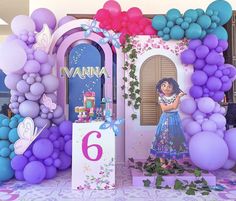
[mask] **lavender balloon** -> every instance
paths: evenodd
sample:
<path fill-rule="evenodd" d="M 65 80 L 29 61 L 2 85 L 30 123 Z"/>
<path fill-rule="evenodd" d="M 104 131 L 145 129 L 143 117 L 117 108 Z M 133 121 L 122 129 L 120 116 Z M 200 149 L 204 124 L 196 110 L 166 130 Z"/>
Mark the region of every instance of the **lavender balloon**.
<path fill-rule="evenodd" d="M 180 110 L 186 114 L 190 114 L 189 115 L 193 113 L 194 113 L 197 108 L 196 102 L 192 99 L 188 98 L 190 99 L 184 99 L 180 104 Z"/>
<path fill-rule="evenodd" d="M 234 128 L 227 130 L 225 133 L 225 138 L 224 138 L 226 143 L 227 143 L 229 150 L 229 158 L 235 161 L 236 161 L 236 145 L 235 147 L 236 139 L 236 128 Z"/>
<path fill-rule="evenodd" d="M 33 101 L 25 100 L 27 101 L 22 102 L 19 107 L 19 111 L 21 116 L 25 117 L 29 117 L 34 118 L 38 116 L 39 112 L 39 107 L 38 103 L 37 103 Z"/>

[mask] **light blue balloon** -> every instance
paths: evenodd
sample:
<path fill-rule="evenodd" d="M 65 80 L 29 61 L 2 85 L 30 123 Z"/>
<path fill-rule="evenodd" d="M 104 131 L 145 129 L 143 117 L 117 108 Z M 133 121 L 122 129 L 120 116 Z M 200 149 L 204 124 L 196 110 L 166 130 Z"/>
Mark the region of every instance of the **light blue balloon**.
<path fill-rule="evenodd" d="M 214 11 L 218 11 L 218 15 L 220 19 L 220 25 L 226 24 L 230 19 L 232 16 L 232 8 L 230 4 L 226 1 L 222 0 L 218 0 L 213 2 L 208 6 L 207 11 L 212 10 L 214 13 Z"/>
<path fill-rule="evenodd" d="M 171 39 L 178 40 L 182 39 L 184 36 L 184 31 L 180 26 L 176 25 L 175 26 L 171 28 L 170 35 Z"/>
<path fill-rule="evenodd" d="M 213 16 L 214 13 L 213 10 L 209 9 L 206 11 L 206 14 L 209 16 Z"/>
<path fill-rule="evenodd" d="M 192 19 L 189 17 L 185 17 L 184 20 L 185 22 L 190 23 L 192 22 Z"/>
<path fill-rule="evenodd" d="M 214 22 L 213 22 L 210 27 L 211 29 L 215 29 L 217 26 L 218 25 Z"/>
<path fill-rule="evenodd" d="M 186 31 L 186 37 L 189 39 L 196 39 L 200 38 L 202 33 L 202 29 L 200 25 L 195 23 L 191 23 L 190 26 Z"/>
<path fill-rule="evenodd" d="M 211 23 L 211 18 L 207 15 L 202 15 L 198 18 L 197 22 L 202 28 L 203 29 L 208 29 L 210 27 Z"/>
<path fill-rule="evenodd" d="M 163 31 L 158 31 L 158 36 L 163 37 L 164 35 Z"/>
<path fill-rule="evenodd" d="M 172 9 L 171 9 L 167 12 L 166 16 L 167 14 L 167 19 L 170 21 L 175 21 L 177 18 L 181 17 L 181 14 L 179 10 L 174 8 Z"/>
<path fill-rule="evenodd" d="M 179 17 L 181 18 L 177 18 L 176 21 L 176 23 L 177 25 L 181 25 L 184 20 L 182 19 L 184 18 Z"/>
<path fill-rule="evenodd" d="M 196 10 L 198 14 L 198 16 L 200 16 L 204 14 L 205 13 L 203 9 L 200 8 L 196 9 Z"/>
<path fill-rule="evenodd" d="M 165 34 L 163 37 L 163 40 L 167 41 L 170 40 L 170 35 L 169 34 Z"/>
<path fill-rule="evenodd" d="M 159 31 L 160 30 L 164 29 L 166 27 L 167 21 L 166 17 L 162 15 L 159 15 L 155 16 L 152 20 L 152 24 L 153 28 Z"/>
<path fill-rule="evenodd" d="M 9 133 L 8 137 L 10 141 L 10 142 L 15 143 L 19 138 L 17 130 L 17 128 L 13 128 L 15 129 L 11 129 Z"/>
<path fill-rule="evenodd" d="M 6 148 L 2 148 L 0 151 L 0 155 L 3 157 L 8 157 L 10 155 L 11 151 L 9 148 L 5 147 Z"/>
<path fill-rule="evenodd" d="M 167 22 L 167 27 L 172 28 L 174 26 L 174 22 L 170 21 Z"/>
<path fill-rule="evenodd" d="M 195 22 L 197 20 L 198 16 L 198 12 L 197 11 L 192 9 L 188 9 L 184 14 L 184 17 L 188 17 L 192 19 L 192 22 Z"/>
<path fill-rule="evenodd" d="M 0 140 L 0 151 L 2 148 L 9 147 L 10 143 L 8 140 Z"/>
<path fill-rule="evenodd" d="M 0 181 L 7 181 L 11 179 L 14 175 L 14 172 L 12 168 L 11 167 L 11 162 L 9 158 L 6 158 L 0 157 Z"/>
<path fill-rule="evenodd" d="M 210 33 L 217 35 L 215 36 L 219 37 L 217 38 L 223 40 L 228 40 L 228 34 L 224 27 L 220 26 L 217 27 L 217 28 L 213 30 L 214 31 Z"/>
<path fill-rule="evenodd" d="M 168 34 L 170 32 L 170 28 L 166 27 L 163 29 L 163 33 L 166 34 Z"/>
<path fill-rule="evenodd" d="M 4 140 L 8 139 L 8 134 L 10 130 L 10 128 L 8 127 L 0 127 L 0 141 L 1 139 Z"/>
<path fill-rule="evenodd" d="M 184 30 L 189 28 L 189 23 L 184 21 L 181 25 L 181 28 L 184 29 Z"/>

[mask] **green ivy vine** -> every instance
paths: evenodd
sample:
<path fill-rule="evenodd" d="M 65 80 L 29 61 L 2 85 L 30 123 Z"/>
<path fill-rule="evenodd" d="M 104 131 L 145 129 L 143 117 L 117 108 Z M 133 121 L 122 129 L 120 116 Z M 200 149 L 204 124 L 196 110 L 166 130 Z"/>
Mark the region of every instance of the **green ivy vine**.
<path fill-rule="evenodd" d="M 140 93 L 139 82 L 136 75 L 136 65 L 135 65 L 137 57 L 137 52 L 132 43 L 131 38 L 129 35 L 126 35 L 126 41 L 122 48 L 122 52 L 126 54 L 129 58 L 129 63 L 127 60 L 125 63 L 123 69 L 126 72 L 124 77 L 123 78 L 123 79 L 126 84 L 122 86 L 121 88 L 124 90 L 126 85 L 128 86 L 128 88 L 127 92 L 124 93 L 123 97 L 128 100 L 127 102 L 128 106 L 134 106 L 132 107 L 136 110 L 140 108 L 141 100 Z M 134 112 L 131 116 L 132 120 L 136 119 L 137 118 L 137 114 Z M 128 74 L 128 77 L 125 76 Z"/>
<path fill-rule="evenodd" d="M 133 158 L 130 158 L 129 160 L 131 164 L 130 167 L 133 168 L 138 169 L 143 172 L 145 176 L 152 176 L 153 174 L 157 175 L 155 183 L 155 187 L 158 189 L 171 189 L 171 187 L 167 186 L 163 187 L 162 182 L 164 181 L 163 176 L 173 174 L 183 174 L 185 171 L 193 174 L 196 176 L 196 180 L 189 183 L 189 182 L 185 181 L 181 181 L 177 179 L 175 180 L 174 189 L 177 190 L 185 190 L 186 194 L 191 195 L 195 195 L 196 192 L 200 192 L 203 195 L 207 195 L 212 191 L 207 183 L 207 182 L 202 176 L 202 172 L 205 173 L 209 173 L 206 171 L 200 170 L 199 168 L 193 169 L 192 165 L 188 162 L 184 162 L 184 164 L 181 164 L 177 162 L 173 163 L 173 168 L 169 169 L 165 168 L 162 167 L 163 164 L 161 163 L 160 158 L 158 158 L 152 159 L 150 156 L 145 162 L 141 162 L 139 161 L 135 162 Z M 148 179 L 144 180 L 143 179 L 144 187 L 148 187 L 151 185 L 151 181 Z"/>

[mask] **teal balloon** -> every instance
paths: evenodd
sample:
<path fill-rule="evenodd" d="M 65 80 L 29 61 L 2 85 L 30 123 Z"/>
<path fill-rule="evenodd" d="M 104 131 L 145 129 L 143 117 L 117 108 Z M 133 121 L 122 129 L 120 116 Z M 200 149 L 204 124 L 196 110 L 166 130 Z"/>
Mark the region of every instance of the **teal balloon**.
<path fill-rule="evenodd" d="M 211 25 L 211 18 L 207 15 L 202 15 L 198 18 L 197 22 L 202 28 L 203 29 L 208 29 Z"/>
<path fill-rule="evenodd" d="M 170 32 L 170 28 L 166 27 L 163 29 L 163 33 L 166 34 L 168 34 Z"/>
<path fill-rule="evenodd" d="M 207 32 L 204 30 L 202 30 L 202 33 L 200 37 L 202 39 L 206 36 Z"/>
<path fill-rule="evenodd" d="M 0 114 L 0 128 L 2 126 L 2 122 L 3 120 L 8 118 L 8 117 L 2 114 Z"/>
<path fill-rule="evenodd" d="M 2 120 L 2 125 L 5 126 L 9 126 L 10 120 L 7 118 Z"/>
<path fill-rule="evenodd" d="M 209 16 L 213 16 L 214 13 L 213 10 L 210 9 L 206 11 L 206 14 Z"/>
<path fill-rule="evenodd" d="M 1 127 L 0 130 L 0 140 L 4 140 L 8 139 L 8 134 L 10 130 L 10 128 L 8 127 Z"/>
<path fill-rule="evenodd" d="M 170 21 L 167 22 L 167 27 L 172 28 L 174 26 L 174 22 Z"/>
<path fill-rule="evenodd" d="M 228 34 L 224 27 L 220 26 L 217 27 L 217 28 L 213 30 L 214 31 L 210 33 L 217 35 L 215 36 L 219 37 L 217 38 L 223 40 L 228 40 Z"/>
<path fill-rule="evenodd" d="M 218 25 L 214 22 L 213 22 L 210 27 L 211 29 L 215 29 L 217 26 Z"/>
<path fill-rule="evenodd" d="M 182 17 L 176 19 L 176 23 L 177 25 L 181 25 L 183 21 L 184 21 Z"/>
<path fill-rule="evenodd" d="M 190 23 L 192 22 L 192 19 L 189 17 L 185 17 L 184 20 L 185 22 Z"/>
<path fill-rule="evenodd" d="M 10 130 L 8 138 L 9 138 L 10 142 L 15 143 L 19 138 L 17 130 L 17 128 L 12 129 Z"/>
<path fill-rule="evenodd" d="M 204 14 L 205 13 L 203 9 L 200 8 L 196 9 L 196 10 L 198 14 L 198 16 L 200 16 Z"/>
<path fill-rule="evenodd" d="M 163 37 L 164 35 L 163 31 L 158 31 L 158 36 Z"/>
<path fill-rule="evenodd" d="M 10 155 L 11 151 L 9 148 L 5 147 L 6 148 L 2 148 L 0 151 L 0 155 L 3 157 L 8 157 Z"/>
<path fill-rule="evenodd" d="M 163 40 L 167 41 L 170 40 L 170 35 L 169 34 L 165 34 L 163 37 Z"/>
<path fill-rule="evenodd" d="M 0 151 L 2 148 L 9 147 L 10 143 L 8 140 L 0 140 Z"/>
<path fill-rule="evenodd" d="M 184 14 L 184 17 L 188 17 L 192 19 L 192 22 L 196 22 L 196 21 L 198 17 L 198 12 L 196 10 L 192 9 L 188 9 Z"/>
<path fill-rule="evenodd" d="M 160 30 L 164 29 L 166 27 L 167 21 L 166 17 L 162 15 L 159 15 L 155 16 L 152 20 L 152 24 L 153 28 L 159 31 Z"/>
<path fill-rule="evenodd" d="M 175 26 L 171 28 L 170 35 L 171 38 L 175 40 L 179 40 L 183 38 L 184 36 L 184 31 L 180 26 L 176 25 Z"/>
<path fill-rule="evenodd" d="M 11 162 L 9 158 L 0 157 L 0 181 L 7 181 L 11 179 L 14 175 L 14 172 L 12 168 L 11 167 Z"/>
<path fill-rule="evenodd" d="M 16 155 L 14 151 L 12 153 L 11 151 L 10 158 L 11 159 L 13 159 Z"/>
<path fill-rule="evenodd" d="M 229 21 L 232 16 L 232 8 L 230 4 L 226 1 L 222 0 L 218 0 L 213 2 L 207 7 L 207 11 L 212 10 L 214 13 L 214 11 L 218 11 L 218 16 L 220 19 L 220 25 L 224 25 L 225 24 Z"/>
<path fill-rule="evenodd" d="M 186 31 L 186 37 L 189 39 L 196 39 L 200 38 L 202 33 L 202 29 L 200 25 L 195 23 L 191 23 L 189 27 Z"/>
<path fill-rule="evenodd" d="M 171 9 L 167 12 L 166 16 L 167 14 L 167 19 L 170 21 L 175 21 L 177 18 L 181 17 L 181 14 L 179 10 L 174 8 L 172 9 Z"/>
<path fill-rule="evenodd" d="M 9 127 L 12 128 L 16 128 L 18 125 L 18 121 L 16 120 L 11 120 L 9 124 Z"/>
<path fill-rule="evenodd" d="M 189 23 L 184 21 L 181 25 L 181 28 L 184 29 L 184 30 L 189 28 Z"/>

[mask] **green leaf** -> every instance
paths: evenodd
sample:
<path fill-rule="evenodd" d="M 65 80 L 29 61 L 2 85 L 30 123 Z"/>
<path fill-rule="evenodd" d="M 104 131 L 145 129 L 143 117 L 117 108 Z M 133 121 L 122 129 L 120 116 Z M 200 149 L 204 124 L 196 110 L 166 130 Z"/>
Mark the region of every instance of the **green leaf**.
<path fill-rule="evenodd" d="M 128 70 L 128 68 L 124 66 L 123 68 L 122 66 L 123 70 Z"/>
<path fill-rule="evenodd" d="M 128 81 L 127 77 L 123 77 L 123 79 L 126 83 Z"/>
<path fill-rule="evenodd" d="M 194 174 L 196 177 L 200 177 L 201 175 L 201 170 L 200 169 L 196 169 L 194 170 Z"/>
<path fill-rule="evenodd" d="M 137 115 L 136 114 L 132 114 L 131 116 L 132 120 L 137 119 Z"/>
<path fill-rule="evenodd" d="M 156 178 L 156 184 L 155 182 L 156 187 L 160 187 L 162 183 L 164 180 L 162 176 L 158 175 Z"/>
<path fill-rule="evenodd" d="M 195 190 L 191 188 L 189 188 L 186 192 L 187 195 L 195 195 Z"/>
<path fill-rule="evenodd" d="M 128 101 L 128 106 L 129 106 L 133 103 L 131 101 Z"/>
<path fill-rule="evenodd" d="M 135 93 L 139 94 L 140 93 L 140 89 L 136 89 L 135 92 Z M 141 99 L 140 97 L 140 101 L 141 103 Z"/>
<path fill-rule="evenodd" d="M 174 188 L 176 190 L 182 190 L 184 188 L 183 185 L 183 184 L 180 180 L 176 179 L 175 181 Z"/>
<path fill-rule="evenodd" d="M 148 179 L 144 180 L 143 179 L 144 187 L 150 187 L 151 181 Z"/>
<path fill-rule="evenodd" d="M 134 104 L 134 108 L 136 109 L 140 109 L 139 108 L 140 105 Z"/>
<path fill-rule="evenodd" d="M 205 192 L 200 193 L 203 195 L 209 195 L 209 192 L 205 191 Z"/>
<path fill-rule="evenodd" d="M 128 98 L 128 94 L 125 93 L 123 96 L 126 100 Z"/>

